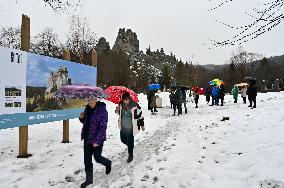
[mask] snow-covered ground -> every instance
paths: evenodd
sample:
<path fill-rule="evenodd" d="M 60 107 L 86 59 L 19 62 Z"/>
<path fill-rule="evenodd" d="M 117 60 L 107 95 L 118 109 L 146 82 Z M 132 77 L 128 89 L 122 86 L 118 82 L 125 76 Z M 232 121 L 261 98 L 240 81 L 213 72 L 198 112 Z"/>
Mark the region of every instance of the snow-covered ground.
<path fill-rule="evenodd" d="M 225 98 L 226 103 L 224 107 L 208 106 L 205 102 L 205 98 L 201 95 L 199 108 L 195 110 L 193 102 L 188 104 L 188 113 L 178 117 L 171 116 L 173 112 L 169 107 L 168 93 L 160 93 L 163 100 L 164 107 L 159 110 L 158 115 L 152 116 L 147 109 L 146 97 L 140 94 L 140 98 L 145 118 L 146 131 L 138 134 L 135 138 L 134 162 L 127 164 L 127 148 L 120 142 L 117 124 L 117 117 L 114 112 L 115 105 L 107 103 L 109 112 L 108 139 L 105 143 L 103 155 L 113 160 L 113 168 L 111 174 L 106 176 L 104 167 L 94 163 L 94 183 L 91 187 L 166 187 L 173 188 L 177 187 L 194 188 L 252 188 L 256 187 L 263 188 L 284 188 L 284 92 L 278 93 L 259 94 L 257 100 L 257 109 L 251 109 L 242 103 L 234 104 L 231 95 Z M 34 155 L 27 159 L 17 159 L 18 145 L 18 128 L 0 130 L 0 188 L 17 187 L 39 188 L 44 187 L 78 187 L 84 179 L 83 150 L 80 138 L 81 124 L 75 119 L 70 121 L 70 144 L 62 144 L 62 122 L 58 122 L 29 126 L 29 152 Z M 231 118 L 227 121 L 220 121 L 224 115 Z"/>

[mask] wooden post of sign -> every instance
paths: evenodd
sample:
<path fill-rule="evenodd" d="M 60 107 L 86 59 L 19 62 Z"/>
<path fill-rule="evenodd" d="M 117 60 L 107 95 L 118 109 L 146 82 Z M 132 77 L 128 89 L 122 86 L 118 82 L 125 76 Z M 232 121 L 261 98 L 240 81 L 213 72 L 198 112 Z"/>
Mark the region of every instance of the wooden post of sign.
<path fill-rule="evenodd" d="M 22 14 L 21 36 L 21 50 L 24 51 L 28 51 L 30 47 L 30 18 L 27 16 Z M 27 158 L 33 155 L 29 154 L 28 153 L 28 125 L 19 127 L 19 153 L 18 158 Z"/>
<path fill-rule="evenodd" d="M 62 143 L 69 143 L 69 119 L 65 120 L 63 120 L 63 138 Z M 63 59 L 66 60 L 70 61 L 70 53 L 69 51 L 64 49 L 63 54 Z"/>
<path fill-rule="evenodd" d="M 93 49 L 91 53 L 91 66 L 97 67 L 97 52 Z"/>

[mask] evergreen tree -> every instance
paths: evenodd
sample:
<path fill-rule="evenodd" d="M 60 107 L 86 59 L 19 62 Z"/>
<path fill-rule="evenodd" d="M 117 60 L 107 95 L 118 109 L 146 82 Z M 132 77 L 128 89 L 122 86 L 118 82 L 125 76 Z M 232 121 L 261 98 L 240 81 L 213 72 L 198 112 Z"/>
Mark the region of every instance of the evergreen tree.
<path fill-rule="evenodd" d="M 114 67 L 114 77 L 113 84 L 118 85 L 124 86 L 128 86 L 129 85 L 130 73 L 130 67 L 129 60 L 126 54 L 125 54 L 120 50 L 121 51 L 113 52 L 112 59 Z"/>
<path fill-rule="evenodd" d="M 162 74 L 159 80 L 159 83 L 167 87 L 167 88 L 170 87 L 172 79 L 171 77 L 170 70 L 168 65 L 165 65 L 162 69 Z"/>
<path fill-rule="evenodd" d="M 151 54 L 151 49 L 149 44 L 149 48 L 146 48 L 146 54 L 149 55 Z"/>
<path fill-rule="evenodd" d="M 176 66 L 175 69 L 175 80 L 177 85 L 183 85 L 187 84 L 184 82 L 186 82 L 185 79 L 186 81 L 185 77 L 186 73 L 184 65 L 181 61 L 179 61 Z"/>
<path fill-rule="evenodd" d="M 164 50 L 165 49 L 161 48 L 160 52 L 163 56 L 165 54 L 164 51 Z"/>

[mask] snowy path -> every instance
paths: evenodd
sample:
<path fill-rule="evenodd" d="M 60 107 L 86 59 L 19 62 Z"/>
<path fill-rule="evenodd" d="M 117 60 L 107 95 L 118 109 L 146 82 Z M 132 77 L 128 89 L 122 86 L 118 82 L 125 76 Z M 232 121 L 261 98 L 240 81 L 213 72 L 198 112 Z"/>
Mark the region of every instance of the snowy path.
<path fill-rule="evenodd" d="M 200 107 L 194 110 L 192 102 L 189 106 L 189 113 L 178 117 L 171 117 L 172 111 L 168 108 L 160 109 L 157 116 L 151 116 L 144 108 L 146 127 L 146 131 L 135 138 L 134 162 L 126 164 L 127 152 L 126 147 L 120 143 L 118 131 L 116 125 L 116 116 L 111 114 L 110 123 L 108 131 L 108 140 L 105 145 L 103 156 L 110 157 L 113 162 L 113 168 L 110 175 L 104 175 L 104 167 L 94 164 L 94 185 L 89 187 L 162 187 L 225 188 L 229 187 L 236 188 L 258 187 L 263 188 L 277 187 L 284 188 L 284 97 L 284 93 L 270 93 L 259 95 L 257 109 L 252 110 L 245 105 L 232 103 L 231 95 L 226 98 L 227 104 L 223 107 L 211 107 L 205 104 L 202 97 Z M 71 131 L 72 144 L 59 144 L 60 135 L 55 136 L 55 132 L 61 132 L 61 126 L 35 126 L 31 128 L 32 135 L 30 145 L 34 156 L 26 160 L 19 160 L 12 157 L 17 149 L 16 140 L 11 141 L 17 129 L 0 131 L 0 148 L 2 153 L 0 157 L 0 167 L 1 171 L 0 182 L 0 187 L 78 187 L 83 180 L 84 176 L 82 160 L 82 144 L 78 137 L 80 126 L 72 126 Z M 230 116 L 230 121 L 219 121 L 224 116 Z M 109 112 L 113 110 L 114 106 L 110 106 Z M 78 121 L 72 120 L 73 125 Z M 39 182 L 37 186 L 33 184 Z"/>

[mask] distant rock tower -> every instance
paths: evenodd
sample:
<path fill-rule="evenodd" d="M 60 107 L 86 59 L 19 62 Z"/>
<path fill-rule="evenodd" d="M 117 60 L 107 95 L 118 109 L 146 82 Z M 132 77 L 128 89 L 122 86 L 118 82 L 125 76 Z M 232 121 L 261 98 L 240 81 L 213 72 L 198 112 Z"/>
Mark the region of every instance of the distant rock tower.
<path fill-rule="evenodd" d="M 65 66 L 61 66 L 58 70 L 57 72 L 51 71 L 50 76 L 48 80 L 48 84 L 47 86 L 46 93 L 52 93 L 56 91 L 60 88 L 65 85 L 71 85 L 71 78 L 69 78 L 68 74 L 68 70 Z"/>
<path fill-rule="evenodd" d="M 131 56 L 132 55 L 139 52 L 139 41 L 135 32 L 131 32 L 133 31 L 130 29 L 125 30 L 125 28 L 120 28 L 122 29 L 119 29 L 118 35 L 117 37 L 114 45 L 113 48 L 114 51 L 118 51 L 120 50 L 125 53 Z"/>

